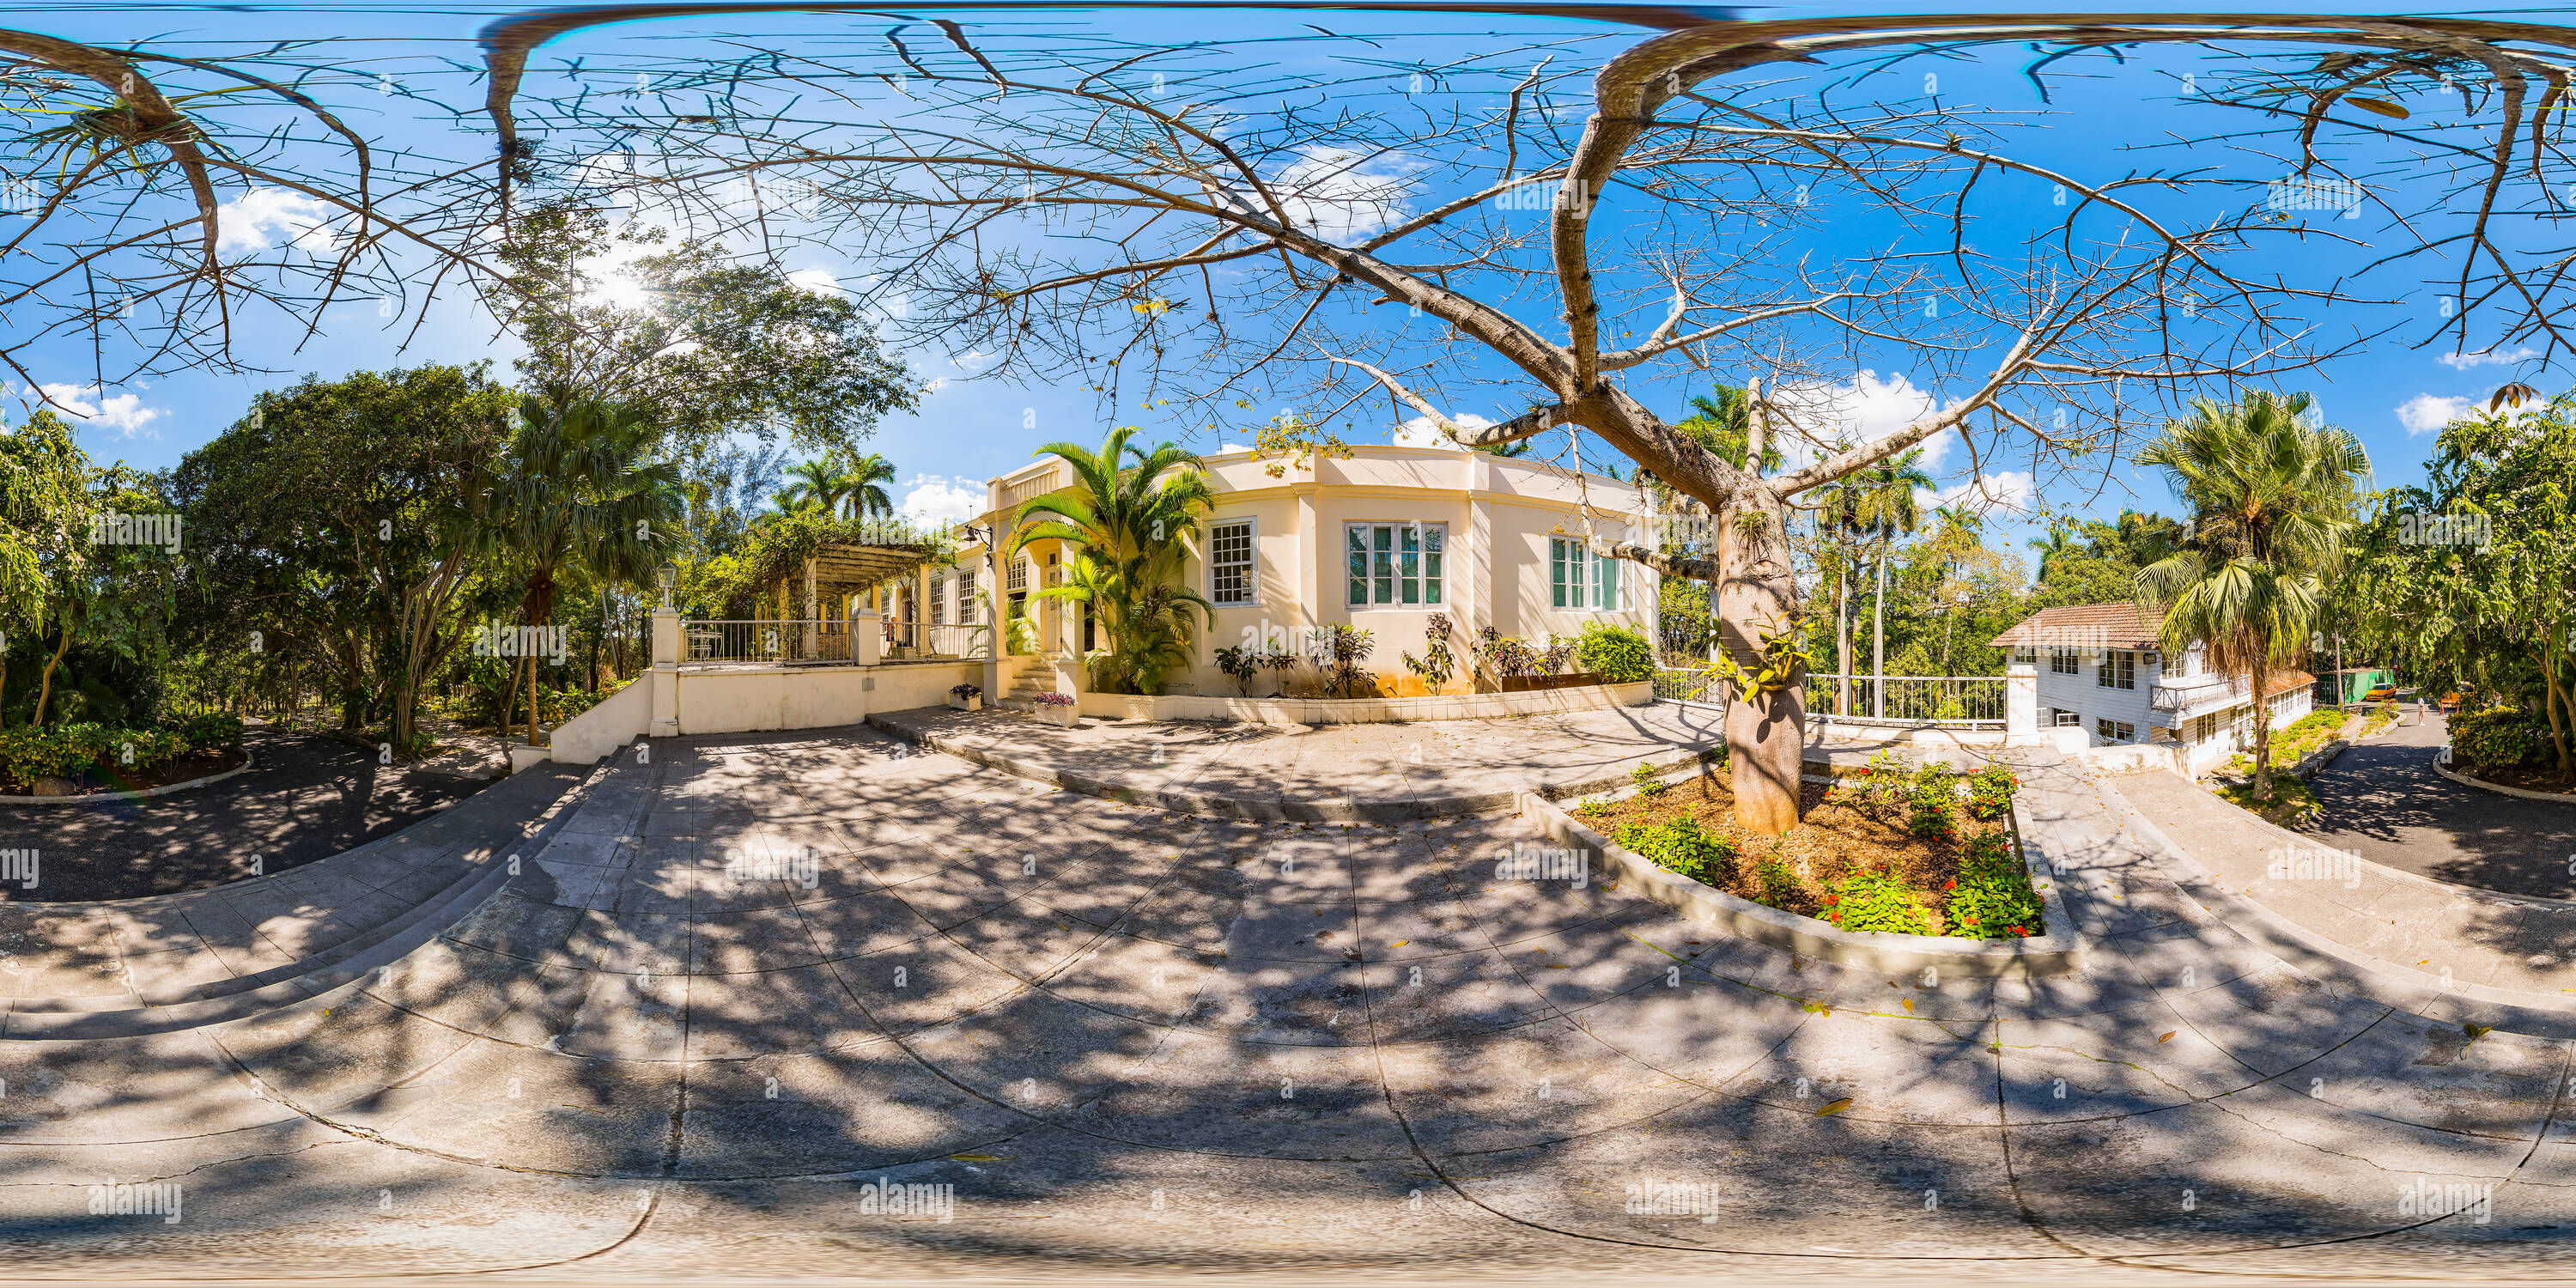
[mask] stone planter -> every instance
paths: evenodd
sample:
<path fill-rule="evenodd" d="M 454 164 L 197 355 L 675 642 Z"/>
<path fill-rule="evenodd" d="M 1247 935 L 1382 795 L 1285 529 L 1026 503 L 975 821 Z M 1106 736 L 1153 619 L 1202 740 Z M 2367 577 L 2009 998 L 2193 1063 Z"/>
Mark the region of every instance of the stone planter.
<path fill-rule="evenodd" d="M 982 710 L 982 700 L 981 696 L 958 697 L 953 695 L 949 699 L 949 706 L 958 710 L 972 712 Z"/>
<path fill-rule="evenodd" d="M 1067 704 L 1051 704 L 1039 703 L 1034 712 L 1040 720 L 1067 729 L 1073 728 L 1079 717 L 1078 706 Z"/>

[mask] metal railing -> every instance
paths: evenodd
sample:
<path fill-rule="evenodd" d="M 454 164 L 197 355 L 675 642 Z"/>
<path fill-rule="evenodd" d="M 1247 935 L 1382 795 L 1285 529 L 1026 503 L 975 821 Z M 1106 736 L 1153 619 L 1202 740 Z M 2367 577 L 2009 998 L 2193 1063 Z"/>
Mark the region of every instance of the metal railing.
<path fill-rule="evenodd" d="M 1655 697 L 1660 700 L 1720 705 L 1725 701 L 1724 683 L 1705 670 L 1667 667 L 1656 670 L 1653 679 Z"/>
<path fill-rule="evenodd" d="M 1806 677 L 1805 698 L 1810 719 L 1859 725 L 1904 726 L 2003 727 L 2007 718 L 2007 679 L 2002 676 L 1950 677 L 1845 675 L 1832 673 L 1811 673 Z"/>
<path fill-rule="evenodd" d="M 714 665 L 847 664 L 851 659 L 847 620 L 772 620 L 738 619 L 683 621 L 681 665 Z"/>
<path fill-rule="evenodd" d="M 2242 699 L 2250 693 L 2250 678 L 2214 672 L 2176 682 L 2158 682 L 2150 693 L 2150 708 L 2161 711 L 2179 711 L 2206 703 L 2229 699 Z"/>
<path fill-rule="evenodd" d="M 990 657 L 991 627 L 981 624 L 950 624 L 889 621 L 883 623 L 885 654 L 888 658 L 903 656 L 978 659 Z"/>

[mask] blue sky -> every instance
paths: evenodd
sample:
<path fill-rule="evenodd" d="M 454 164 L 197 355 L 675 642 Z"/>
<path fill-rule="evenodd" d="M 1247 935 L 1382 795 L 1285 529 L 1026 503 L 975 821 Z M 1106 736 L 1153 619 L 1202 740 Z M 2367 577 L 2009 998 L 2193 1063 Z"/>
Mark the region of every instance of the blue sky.
<path fill-rule="evenodd" d="M 461 293 L 441 304 L 425 327 L 391 332 L 372 297 L 333 307 L 321 334 L 302 342 L 272 326 L 242 338 L 239 357 L 276 375 L 183 373 L 92 388 L 88 347 L 60 343 L 40 352 L 39 378 L 89 415 L 82 434 L 92 454 L 146 468 L 167 467 L 239 416 L 252 393 L 310 373 L 491 358 L 504 372 L 514 348 Z M 899 465 L 899 494 L 949 516 L 990 476 L 1019 466 L 1047 439 L 1093 440 L 1111 421 L 1140 423 L 1206 450 L 1249 432 L 1199 433 L 1132 408 L 1106 413 L 1086 390 L 973 378 L 977 365 L 938 352 L 907 353 L 919 377 L 937 382 L 918 412 L 888 418 L 869 445 Z M 70 37 L 149 42 L 185 52 L 189 42 L 335 36 L 334 61 L 469 109 L 481 93 L 465 76 L 435 70 L 435 59 L 472 60 L 474 34 L 500 7 L 378 10 L 268 6 L 245 12 L 193 12 L 176 6 L 149 12 L 73 8 L 14 14 L 11 23 Z M 2460 357 L 2385 341 L 2291 382 L 2316 393 L 2328 418 L 2359 433 L 2385 485 L 2418 479 L 2432 429 L 2509 378 L 2557 390 L 2564 378 L 2509 353 Z M 1940 65 L 1943 100 L 2034 114 L 2027 153 L 2102 177 L 2107 157 L 2178 120 L 2143 69 L 2066 65 L 2053 104 L 2043 105 L 2017 67 L 2026 57 L 2001 55 Z M 1834 381 L 1844 415 L 1873 428 L 1916 414 L 1942 385 L 1924 374 L 1860 361 Z M 2083 513 L 2170 506 L 2161 486 L 2121 471 L 2095 496 L 2061 489 L 2049 499 Z M 2379 284 L 2391 303 L 2341 313 L 2333 320 L 2360 327 L 2420 318 L 2441 292 L 2421 281 L 2410 290 Z M 393 137 L 431 140 L 446 128 L 420 102 L 358 100 L 350 109 L 376 118 Z M 1106 14 L 1084 18 L 1108 34 L 1143 34 L 1175 22 L 1248 26 L 1239 16 Z M 271 197 L 236 209 L 242 235 L 291 236 L 295 208 Z M 1352 419 L 1355 441 L 1388 442 L 1397 429 L 1386 399 L 1363 400 Z M 1750 16 L 1959 11 L 1943 6 L 1776 6 L 1744 11 Z M 871 266 L 809 251 L 785 267 L 854 281 Z M 1816 233 L 1821 242 L 1867 240 L 1884 227 L 1858 209 Z M 1602 32 L 1599 24 L 1514 19 L 1500 24 L 1521 35 Z M 2329 272 L 2360 252 L 2313 249 L 2285 271 Z M 1689 383 L 1674 379 L 1635 390 L 1676 416 Z M 563 42 L 544 53 L 559 59 L 613 48 L 633 34 Z M 1936 442 L 1935 472 L 1957 484 L 1964 454 Z M 1500 418 L 1513 409 L 1462 400 L 1447 411 Z M 1921 94 L 1911 67 L 1884 91 L 1894 99 Z M 651 36 L 668 46 L 685 33 L 665 24 Z M 2008 514 L 1996 544 L 2019 544 Z M 1272 22 L 1293 25 L 1302 16 L 1282 11 Z M 2173 164 L 2172 156 L 2148 156 L 2138 164 Z"/>

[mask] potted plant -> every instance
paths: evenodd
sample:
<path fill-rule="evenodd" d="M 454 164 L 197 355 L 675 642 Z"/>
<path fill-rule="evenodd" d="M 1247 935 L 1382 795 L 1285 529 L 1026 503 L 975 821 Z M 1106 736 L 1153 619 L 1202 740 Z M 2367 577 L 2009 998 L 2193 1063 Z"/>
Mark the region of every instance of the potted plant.
<path fill-rule="evenodd" d="M 1071 728 L 1075 725 L 1077 717 L 1076 700 L 1073 695 L 1049 691 L 1035 694 L 1036 712 L 1039 718 L 1062 727 Z"/>
<path fill-rule="evenodd" d="M 950 707 L 965 711 L 977 711 L 981 709 L 981 688 L 971 683 L 962 683 L 949 690 Z"/>

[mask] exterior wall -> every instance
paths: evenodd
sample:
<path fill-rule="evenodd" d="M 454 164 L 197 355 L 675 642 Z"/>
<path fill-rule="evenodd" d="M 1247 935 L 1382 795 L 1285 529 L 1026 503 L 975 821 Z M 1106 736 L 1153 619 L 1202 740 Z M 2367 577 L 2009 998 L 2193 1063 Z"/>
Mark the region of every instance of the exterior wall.
<path fill-rule="evenodd" d="M 1199 641 L 1195 665 L 1167 676 L 1167 692 L 1232 697 L 1239 689 L 1214 663 L 1215 649 L 1228 646 L 1290 648 L 1305 631 L 1347 623 L 1372 632 L 1374 649 L 1365 664 L 1389 693 L 1405 673 L 1400 654 L 1423 652 L 1428 616 L 1448 614 L 1459 688 L 1468 680 L 1466 644 L 1485 625 L 1543 645 L 1549 632 L 1573 636 L 1592 620 L 1650 631 L 1658 594 L 1655 573 L 1622 560 L 1622 607 L 1612 612 L 1552 607 L 1549 537 L 1583 537 L 1581 502 L 1587 492 L 1596 511 L 1593 533 L 1607 542 L 1642 535 L 1613 517 L 1635 502 L 1634 486 L 1599 477 L 1581 478 L 1548 465 L 1448 449 L 1362 446 L 1346 459 L 1317 458 L 1304 471 L 1285 460 L 1256 461 L 1249 452 L 1218 453 L 1202 459 L 1216 503 L 1205 520 L 1212 525 L 1249 519 L 1254 525 L 1256 603 L 1216 607 Z M 1344 556 L 1345 525 L 1359 522 L 1445 524 L 1442 604 L 1351 607 L 1347 602 Z M 1007 528 L 1005 507 L 1047 473 L 1041 463 L 991 481 L 987 495 L 998 527 Z M 1068 612 L 1040 647 L 1054 652 L 1079 648 L 1078 615 Z M 1043 582 L 1047 558 L 1071 559 L 1058 542 L 1032 544 L 1033 588 Z M 1203 548 L 1185 563 L 1185 585 L 1212 599 Z M 1276 693 L 1275 676 L 1266 672 L 1252 682 L 1255 695 Z M 1287 465 L 1282 477 L 1269 476 L 1271 465 Z"/>
<path fill-rule="evenodd" d="M 680 734 L 693 734 L 836 727 L 861 722 L 870 711 L 899 710 L 946 704 L 948 688 L 960 683 L 980 683 L 983 665 L 968 661 L 847 667 L 761 667 L 715 668 L 674 672 Z"/>
<path fill-rule="evenodd" d="M 2105 718 L 2132 726 L 2141 742 L 2149 740 L 2152 692 L 2162 673 L 2158 654 L 2153 650 L 2138 650 L 2135 689 L 2103 688 L 2098 683 L 2098 669 L 2105 651 L 2096 649 L 2078 650 L 2078 675 L 2061 675 L 2051 670 L 2049 649 L 2039 649 L 2036 662 L 2039 716 L 2042 725 L 2050 724 L 2049 708 L 2079 712 L 2082 727 L 2098 745 L 2097 721 Z"/>
<path fill-rule="evenodd" d="M 646 733 L 652 710 L 652 696 L 657 673 L 647 670 L 624 688 L 551 731 L 549 738 L 551 759 L 560 763 L 592 764 Z"/>

